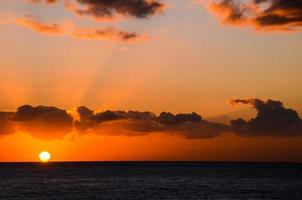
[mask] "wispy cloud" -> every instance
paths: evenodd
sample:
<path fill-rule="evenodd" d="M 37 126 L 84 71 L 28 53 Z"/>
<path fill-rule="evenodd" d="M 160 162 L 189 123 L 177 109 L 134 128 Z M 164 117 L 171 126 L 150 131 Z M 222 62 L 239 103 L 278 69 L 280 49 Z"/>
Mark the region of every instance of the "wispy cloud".
<path fill-rule="evenodd" d="M 111 27 L 107 28 L 78 28 L 72 31 L 72 36 L 73 36 L 80 39 L 102 40 L 120 41 L 129 42 L 134 42 L 146 40 L 148 39 L 148 36 L 141 36 L 134 32 L 130 32 L 118 30 Z"/>
<path fill-rule="evenodd" d="M 134 32 L 130 32 L 116 29 L 112 27 L 98 28 L 76 27 L 73 23 L 69 22 L 55 23 L 46 23 L 38 20 L 31 16 L 27 16 L 27 17 L 15 19 L 16 24 L 32 30 L 39 33 L 44 34 L 58 36 L 68 36 L 79 39 L 102 40 L 116 41 L 123 42 L 138 42 L 143 41 L 149 38 L 145 35 L 140 35 Z"/>
<path fill-rule="evenodd" d="M 44 23 L 33 18 L 34 17 L 28 16 L 24 18 L 22 18 L 16 19 L 16 24 L 20 25 L 35 31 L 39 33 L 47 34 L 52 35 L 64 35 L 65 33 L 65 29 L 63 26 L 63 25 L 55 23 Z"/>
<path fill-rule="evenodd" d="M 77 26 L 77 22 L 63 19 L 59 20 L 56 22 L 46 22 L 43 20 L 35 18 L 33 12 L 23 17 L 14 17 L 13 13 L 8 20 L 8 16 L 1 16 L 0 23 L 3 24 L 5 23 L 16 24 L 32 30 L 38 33 L 54 36 L 68 36 L 79 39 L 100 40 L 107 40 L 117 42 L 139 42 L 148 40 L 148 36 L 144 34 L 139 34 L 135 31 L 121 30 L 112 26 L 103 26 L 95 25 L 88 27 L 83 27 Z M 110 1 L 104 0 L 33 0 L 27 0 L 33 5 L 43 3 L 46 5 L 54 5 L 59 2 L 63 2 L 67 11 L 71 11 L 77 14 L 77 16 L 87 16 L 95 19 L 98 21 L 111 20 L 115 20 L 119 18 L 126 18 L 147 19 L 162 12 L 166 5 L 157 0 L 133 0 L 129 1 L 119 0 L 112 0 Z"/>

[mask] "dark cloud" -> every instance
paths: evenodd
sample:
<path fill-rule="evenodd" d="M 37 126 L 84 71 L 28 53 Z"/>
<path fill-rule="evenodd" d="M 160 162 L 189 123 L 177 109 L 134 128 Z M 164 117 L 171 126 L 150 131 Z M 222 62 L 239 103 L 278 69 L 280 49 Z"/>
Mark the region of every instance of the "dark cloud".
<path fill-rule="evenodd" d="M 114 19 L 118 15 L 129 17 L 133 17 L 141 19 L 143 18 L 147 18 L 154 15 L 160 13 L 164 9 L 165 5 L 158 0 L 70 0 L 65 2 L 65 7 L 80 16 L 89 16 L 94 18 L 98 20 L 110 19 Z M 45 2 L 49 4 L 55 3 L 60 1 L 58 0 L 32 0 L 32 3 L 38 3 Z"/>
<path fill-rule="evenodd" d="M 53 139 L 62 138 L 66 134 L 72 130 L 73 126 L 73 118 L 64 110 L 55 107 L 49 106 L 38 106 L 34 107 L 29 105 L 25 105 L 20 107 L 19 107 L 12 120 L 18 123 L 18 129 L 22 131 L 28 132 L 34 136 L 41 139 Z"/>
<path fill-rule="evenodd" d="M 271 5 L 255 18 L 255 20 L 259 25 L 264 26 L 268 25 L 269 26 L 291 25 L 296 26 L 302 26 L 302 1 L 300 0 L 255 0 L 255 3 L 258 4 L 268 3 Z"/>
<path fill-rule="evenodd" d="M 84 15 L 91 16 L 97 19 L 101 19 L 103 18 L 107 19 L 114 18 L 118 14 L 125 16 L 140 18 L 146 18 L 150 16 L 154 15 L 162 11 L 164 4 L 158 1 L 154 0 L 109 0 L 111 1 L 105 0 L 76 0 L 82 7 L 78 7 L 73 4 L 69 4 L 70 8 L 79 15 Z"/>
<path fill-rule="evenodd" d="M 94 112 L 86 107 L 82 106 L 77 109 L 80 116 L 80 120 L 75 122 L 76 128 L 81 131 L 85 131 L 94 130 L 100 127 L 100 125 L 106 125 L 110 124 L 110 125 L 114 124 L 115 126 L 122 127 L 129 127 L 129 129 L 135 131 L 139 130 L 152 131 L 156 129 L 153 122 L 156 117 L 153 113 L 149 112 L 127 111 L 129 112 L 121 111 L 113 111 L 109 110 L 102 112 L 94 114 Z M 108 123 L 108 122 L 116 121 L 113 123 Z M 122 121 L 127 121 L 127 123 L 123 123 Z M 117 123 L 115 122 L 120 121 Z M 147 128 L 152 127 L 154 128 Z"/>
<path fill-rule="evenodd" d="M 65 0 L 64 3 L 66 9 L 77 14 L 79 16 L 87 16 L 99 21 L 110 21 L 122 18 L 130 18 L 145 19 L 160 13 L 166 5 L 158 0 Z M 136 31 L 120 30 L 110 26 L 102 27 L 76 27 L 76 23 L 68 24 L 63 20 L 59 23 L 46 23 L 36 19 L 33 17 L 27 17 L 16 20 L 16 24 L 26 27 L 36 32 L 50 35 L 63 36 L 71 36 L 78 39 L 103 40 L 108 40 L 118 42 L 139 42 L 148 40 L 149 36 L 138 34 Z M 34 4 L 40 3 L 53 4 L 61 1 L 59 0 L 31 0 L 30 2 Z"/>
<path fill-rule="evenodd" d="M 103 134 L 107 134 L 110 132 L 116 133 L 117 131 L 108 131 L 108 128 L 112 127 L 122 129 L 122 134 L 131 136 L 147 134 L 153 132 L 161 132 L 180 135 L 187 138 L 211 138 L 220 135 L 221 133 L 230 130 L 227 126 L 221 124 L 208 122 L 204 120 L 196 113 L 188 114 L 179 114 L 175 115 L 171 113 L 163 112 L 158 116 L 150 112 L 127 111 L 129 112 L 121 111 L 110 111 L 110 110 L 103 112 L 94 114 L 91 110 L 81 106 L 78 110 L 81 119 L 76 122 L 76 129 L 82 132 L 88 131 L 97 132 Z"/>
<path fill-rule="evenodd" d="M 188 114 L 177 114 L 175 115 L 171 113 L 167 112 L 163 112 L 159 115 L 158 120 L 159 122 L 163 124 L 181 124 L 187 122 L 195 122 L 197 123 L 202 121 L 202 120 L 201 116 L 193 112 L 194 113 Z"/>
<path fill-rule="evenodd" d="M 302 0 L 217 0 L 210 0 L 210 7 L 213 11 L 217 13 L 223 17 L 224 22 L 232 24 L 248 25 L 253 26 L 256 30 L 273 31 L 294 31 L 301 30 L 302 26 Z"/>
<path fill-rule="evenodd" d="M 11 134 L 17 131 L 27 132 L 36 138 L 46 140 L 61 139 L 67 134 L 75 130 L 80 133 L 93 133 L 107 135 L 120 135 L 135 136 L 144 135 L 152 133 L 164 133 L 181 136 L 190 139 L 212 138 L 216 137 L 225 132 L 229 132 L 233 131 L 241 136 L 302 136 L 302 121 L 296 110 L 285 108 L 281 101 L 269 100 L 265 101 L 258 99 L 252 98 L 250 99 L 235 99 L 230 102 L 234 105 L 239 104 L 252 105 L 257 111 L 257 116 L 250 120 L 239 119 L 231 121 L 231 127 L 220 123 L 215 123 L 204 120 L 201 116 L 196 113 L 185 113 L 175 114 L 168 112 L 163 112 L 158 115 L 151 112 L 129 111 L 114 111 L 110 110 L 96 113 L 92 110 L 86 107 L 82 106 L 76 110 L 80 119 L 76 120 L 65 110 L 51 106 L 36 106 L 24 105 L 18 108 L 16 112 L 0 112 L 0 135 L 4 135 Z"/>
<path fill-rule="evenodd" d="M 77 110 L 78 113 L 80 117 L 81 121 L 86 120 L 93 116 L 94 112 L 95 111 L 91 110 L 88 108 L 84 106 L 80 106 L 82 107 L 78 107 Z"/>
<path fill-rule="evenodd" d="M 291 109 L 285 108 L 283 104 L 279 101 L 269 100 L 265 101 L 258 99 L 236 99 L 231 101 L 232 104 L 245 104 L 252 105 L 257 111 L 257 116 L 254 118 L 248 121 L 242 119 L 232 120 L 231 124 L 234 131 L 241 135 L 245 135 L 254 136 L 260 135 L 283 136 L 302 136 L 302 121 L 296 111 Z"/>

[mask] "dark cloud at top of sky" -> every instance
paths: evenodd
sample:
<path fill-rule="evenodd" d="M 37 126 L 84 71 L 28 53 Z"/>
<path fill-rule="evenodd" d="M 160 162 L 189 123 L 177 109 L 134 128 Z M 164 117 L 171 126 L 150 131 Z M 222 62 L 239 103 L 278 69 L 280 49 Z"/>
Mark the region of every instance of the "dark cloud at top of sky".
<path fill-rule="evenodd" d="M 258 30 L 275 31 L 294 31 L 301 30 L 302 26 L 302 0 L 210 0 L 210 8 L 215 12 L 219 14 L 224 17 L 224 22 L 232 24 L 243 25 L 249 25 L 254 26 L 254 28 Z"/>
<path fill-rule="evenodd" d="M 118 19 L 130 18 L 145 19 L 162 12 L 165 6 L 166 5 L 159 0 L 84 0 L 30 0 L 32 4 L 44 3 L 48 5 L 52 5 L 58 2 L 64 2 L 65 8 L 67 10 L 75 13 L 79 16 L 87 16 L 97 21 L 104 21 L 109 22 Z M 66 20 L 61 20 L 61 22 L 43 22 L 40 20 L 35 19 L 34 14 L 32 13 L 27 17 L 16 20 L 16 24 L 30 29 L 36 32 L 54 36 L 71 36 L 78 39 L 103 40 L 108 40 L 116 42 L 127 42 L 129 43 L 145 41 L 149 39 L 148 35 L 136 33 L 135 31 L 121 30 L 111 26 L 95 27 L 79 27 L 74 21 L 68 24 L 63 22 Z"/>
<path fill-rule="evenodd" d="M 256 5 L 257 4 L 270 3 L 270 6 L 257 16 L 255 20 L 260 25 L 284 25 L 291 24 L 299 26 L 302 26 L 302 1 L 300 0 L 255 0 Z"/>
<path fill-rule="evenodd" d="M 88 15 L 93 16 L 97 18 L 110 18 L 117 14 L 121 14 L 125 16 L 129 16 L 139 18 L 145 18 L 153 15 L 158 13 L 162 10 L 165 5 L 160 2 L 155 0 L 109 0 L 111 1 L 105 0 L 77 0 L 77 2 L 86 7 L 83 9 L 79 8 L 75 10 L 77 14 L 82 15 Z"/>
<path fill-rule="evenodd" d="M 231 123 L 233 129 L 238 133 L 244 135 L 256 136 L 259 135 L 285 136 L 302 136 L 302 121 L 296 111 L 291 109 L 285 108 L 283 104 L 279 101 L 269 100 L 265 101 L 258 99 L 236 99 L 231 101 L 232 104 L 248 104 L 253 106 L 257 111 L 257 116 L 253 119 L 246 121 L 242 119 L 233 120 Z"/>
<path fill-rule="evenodd" d="M 149 17 L 159 13 L 164 9 L 165 5 L 161 1 L 157 0 L 70 0 L 65 2 L 66 8 L 72 11 L 81 16 L 90 16 L 96 19 L 111 19 L 115 18 L 118 14 L 123 16 L 139 18 L 140 19 Z M 51 4 L 61 1 L 59 0 L 33 0 L 32 3 L 36 3 L 45 2 Z"/>

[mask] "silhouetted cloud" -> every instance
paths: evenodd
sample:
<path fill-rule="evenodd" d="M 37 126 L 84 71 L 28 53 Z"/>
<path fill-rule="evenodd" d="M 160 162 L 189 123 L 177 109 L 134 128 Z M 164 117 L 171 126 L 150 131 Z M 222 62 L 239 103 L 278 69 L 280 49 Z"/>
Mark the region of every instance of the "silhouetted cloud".
<path fill-rule="evenodd" d="M 111 1 L 105 0 L 65 0 L 65 7 L 69 10 L 75 13 L 79 16 L 88 16 L 93 18 L 97 20 L 110 20 L 114 19 L 118 16 L 129 17 L 133 17 L 141 19 L 149 17 L 159 13 L 164 9 L 165 5 L 161 2 L 157 0 L 109 0 Z M 45 2 L 49 4 L 55 3 L 60 1 L 58 0 L 33 0 L 32 3 L 36 3 Z"/>
<path fill-rule="evenodd" d="M 302 28 L 302 0 L 209 0 L 209 5 L 210 9 L 222 17 L 223 22 L 230 24 L 241 25 L 248 25 L 253 27 L 257 30 L 266 31 L 300 31 Z"/>
<path fill-rule="evenodd" d="M 93 117 L 94 111 L 84 106 L 81 106 L 77 108 L 77 111 L 80 117 L 80 119 L 81 121 L 89 119 L 92 115 Z"/>
<path fill-rule="evenodd" d="M 253 119 L 246 121 L 242 119 L 233 120 L 231 123 L 233 130 L 237 133 L 241 135 L 256 136 L 262 135 L 281 136 L 302 136 L 302 121 L 296 111 L 291 109 L 285 108 L 280 101 L 269 100 L 265 101 L 258 99 L 252 99 L 236 99 L 231 101 L 232 104 L 245 104 L 252 105 L 257 111 L 257 116 Z"/>
<path fill-rule="evenodd" d="M 159 13 L 163 10 L 164 4 L 159 1 L 153 0 L 132 0 L 128 1 L 124 0 L 110 0 L 112 1 L 104 0 L 76 0 L 77 4 L 72 1 L 68 1 L 68 3 L 66 3 L 66 7 L 74 12 L 78 15 L 83 16 L 90 16 L 98 20 L 101 19 L 114 19 L 117 15 L 121 15 L 127 17 L 146 18 Z"/>
<path fill-rule="evenodd" d="M 18 123 L 18 128 L 19 130 L 28 132 L 34 136 L 41 139 L 53 139 L 62 138 L 66 134 L 72 130 L 73 126 L 73 118 L 64 110 L 55 107 L 49 106 L 42 106 L 42 105 L 34 107 L 29 105 L 26 105 L 19 107 L 12 120 Z"/>
<path fill-rule="evenodd" d="M 187 122 L 198 122 L 202 121 L 202 120 L 201 116 L 193 112 L 194 113 L 188 114 L 177 114 L 175 115 L 171 113 L 167 112 L 163 112 L 159 115 L 158 120 L 159 122 L 163 124 L 171 124 L 171 125 L 175 124 L 179 124 Z"/>
<path fill-rule="evenodd" d="M 175 114 L 163 112 L 158 116 L 150 112 L 126 111 L 107 111 L 94 114 L 91 110 L 81 106 L 78 110 L 81 119 L 75 123 L 78 131 L 85 132 L 89 131 L 93 132 L 97 132 L 101 134 L 107 134 L 110 132 L 116 133 L 118 131 L 108 131 L 108 128 L 117 128 L 125 130 L 119 133 L 130 136 L 142 135 L 154 132 L 160 132 L 180 135 L 189 138 L 210 138 L 218 136 L 223 132 L 229 131 L 229 127 L 221 124 L 208 122 L 204 120 L 196 113 L 188 114 Z"/>
<path fill-rule="evenodd" d="M 241 136 L 275 136 L 279 137 L 296 136 L 302 136 L 302 121 L 297 112 L 292 109 L 285 108 L 281 101 L 269 100 L 265 101 L 254 98 L 248 99 L 235 99 L 230 101 L 232 105 L 241 104 L 250 105 L 257 110 L 257 116 L 249 121 L 239 119 L 231 121 L 231 127 L 220 123 L 215 123 L 204 120 L 201 116 L 194 112 L 175 114 L 168 112 L 162 112 L 158 115 L 151 112 L 129 111 L 115 111 L 109 110 L 102 112 L 95 112 L 87 107 L 83 106 L 77 108 L 78 117 L 74 116 L 77 120 L 74 119 L 66 110 L 51 106 L 36 106 L 24 105 L 18 108 L 16 112 L 0 112 L 0 135 L 7 135 L 19 131 L 27 132 L 36 138 L 46 140 L 61 139 L 67 134 L 75 130 L 79 133 L 91 133 L 107 135 L 117 135 L 136 136 L 154 133 L 165 133 L 184 137 L 190 139 L 197 139 L 217 137 L 223 133 L 230 132 L 234 132 Z"/>

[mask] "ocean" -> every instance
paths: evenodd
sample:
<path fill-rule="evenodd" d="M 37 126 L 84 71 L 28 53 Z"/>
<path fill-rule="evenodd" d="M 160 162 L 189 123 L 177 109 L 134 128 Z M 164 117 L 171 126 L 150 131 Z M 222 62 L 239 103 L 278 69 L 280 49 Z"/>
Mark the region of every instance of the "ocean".
<path fill-rule="evenodd" d="M 124 200 L 131 199 L 235 199 L 302 199 L 302 164 L 244 163 L 176 162 L 74 162 L 66 163 L 63 162 L 59 163 L 0 163 L 0 199 L 57 199 L 119 199 Z"/>

